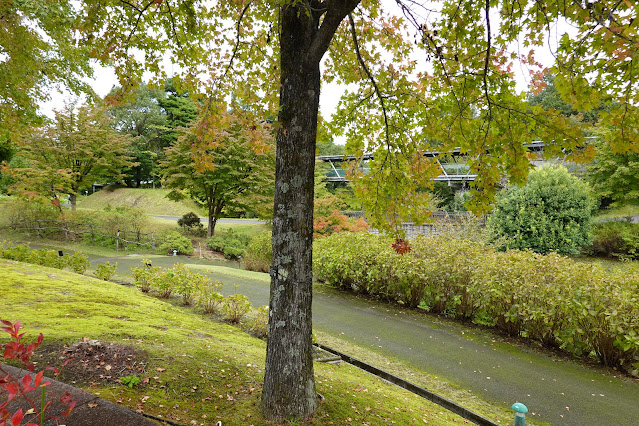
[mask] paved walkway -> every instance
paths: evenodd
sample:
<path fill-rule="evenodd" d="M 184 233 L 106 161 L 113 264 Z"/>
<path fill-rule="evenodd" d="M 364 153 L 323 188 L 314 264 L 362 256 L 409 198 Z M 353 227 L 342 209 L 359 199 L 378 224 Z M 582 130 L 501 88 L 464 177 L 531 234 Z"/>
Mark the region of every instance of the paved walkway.
<path fill-rule="evenodd" d="M 510 407 L 516 400 L 525 403 L 535 419 L 559 425 L 601 426 L 614 425 L 639 425 L 639 381 L 611 375 L 605 371 L 586 367 L 571 361 L 493 340 L 490 335 L 462 325 L 358 297 L 324 287 L 316 287 L 313 303 L 313 316 L 314 328 L 392 358 L 399 359 L 416 369 L 441 378 L 495 405 Z M 209 273 L 212 278 L 224 282 L 222 292 L 228 294 L 239 292 L 247 295 L 254 306 L 269 304 L 269 275 L 207 265 L 204 261 L 194 265 L 188 257 L 153 256 L 153 265 L 169 267 L 174 263 L 185 263 L 196 272 Z M 130 266 L 138 266 L 141 256 L 118 257 L 120 272 L 124 274 Z"/>
<path fill-rule="evenodd" d="M 219 224 L 231 223 L 238 224 L 264 224 L 267 222 L 262 220 L 256 219 L 247 219 L 225 218 L 221 218 L 217 220 L 218 225 Z M 151 215 L 152 217 L 176 221 L 182 217 L 175 216 L 171 216 Z M 201 217 L 200 220 L 202 224 L 208 223 L 208 217 Z"/>
<path fill-rule="evenodd" d="M 488 334 L 448 321 L 441 321 L 432 316 L 416 313 L 322 287 L 315 290 L 313 304 L 313 316 L 314 328 L 375 351 L 383 355 L 401 360 L 414 368 L 444 379 L 462 389 L 466 389 L 489 403 L 508 408 L 516 401 L 525 403 L 535 419 L 559 425 L 601 426 L 612 425 L 639 425 L 639 382 L 613 376 L 604 371 L 585 367 L 575 362 L 496 341 Z M 241 277 L 231 269 L 218 268 L 211 276 L 225 283 L 224 292 L 231 294 L 237 291 L 246 294 L 255 306 L 268 304 L 269 283 L 267 274 L 254 275 L 257 279 Z M 240 284 L 236 290 L 234 284 Z"/>
<path fill-rule="evenodd" d="M 51 384 L 46 387 L 46 401 L 54 401 L 46 413 L 47 420 L 43 423 L 47 426 L 53 426 L 61 424 L 66 424 L 70 426 L 151 426 L 160 424 L 149 420 L 136 412 L 93 395 L 71 386 L 55 380 L 46 378 Z M 75 402 L 76 406 L 68 417 L 60 416 L 66 407 L 59 402 L 67 391 Z M 11 414 L 21 408 L 26 412 L 32 408 L 25 398 L 16 398 L 7 407 Z M 4 369 L 17 379 L 30 372 L 13 367 L 2 365 Z M 40 401 L 40 388 L 26 394 L 35 401 Z M 34 415 L 26 415 L 22 423 L 31 422 L 40 424 Z M 60 418 L 60 422 L 54 419 L 56 416 Z"/>
<path fill-rule="evenodd" d="M 620 221 L 622 222 L 627 221 L 631 223 L 639 223 L 639 215 L 635 215 L 631 216 L 620 217 L 610 218 L 601 218 L 595 219 L 595 223 L 603 223 L 607 222 Z"/>

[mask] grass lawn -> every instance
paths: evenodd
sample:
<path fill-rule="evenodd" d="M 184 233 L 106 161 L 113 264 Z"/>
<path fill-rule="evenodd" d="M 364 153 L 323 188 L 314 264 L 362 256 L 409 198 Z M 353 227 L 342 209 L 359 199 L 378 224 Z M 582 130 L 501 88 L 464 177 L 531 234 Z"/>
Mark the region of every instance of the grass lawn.
<path fill-rule="evenodd" d="M 69 364 L 61 378 L 106 399 L 151 414 L 187 424 L 213 424 L 218 420 L 230 425 L 249 424 L 266 424 L 259 411 L 259 403 L 265 356 L 265 343 L 236 328 L 181 305 L 176 300 L 163 300 L 143 294 L 136 289 L 59 270 L 0 259 L 0 318 L 22 321 L 28 338 L 34 339 L 40 332 L 45 336 L 39 369 L 50 363 L 63 362 L 63 346 L 80 342 L 84 338 L 97 339 L 105 345 L 113 344 L 127 354 L 125 363 L 107 359 L 105 363 L 80 367 Z M 464 420 L 412 394 L 347 365 L 338 366 L 316 363 L 315 368 L 318 392 L 325 397 L 310 424 L 463 424 Z M 131 389 L 118 381 L 119 377 L 138 375 L 142 382 Z"/>
<path fill-rule="evenodd" d="M 577 256 L 573 257 L 574 261 L 581 263 L 594 264 L 599 266 L 607 271 L 612 271 L 616 270 L 628 272 L 639 270 L 639 261 L 635 260 L 627 261 L 620 260 L 615 258 L 604 258 L 584 256 Z"/>
<path fill-rule="evenodd" d="M 181 216 L 190 212 L 194 212 L 204 216 L 204 210 L 196 205 L 194 201 L 188 199 L 178 202 L 170 200 L 165 196 L 171 191 L 167 189 L 133 188 L 110 186 L 86 197 L 80 197 L 76 207 L 83 209 L 102 210 L 108 206 L 114 208 L 120 206 L 134 207 L 142 209 L 149 215 Z"/>
<path fill-rule="evenodd" d="M 639 206 L 634 205 L 622 206 L 624 207 L 605 209 L 598 212 L 594 219 L 608 219 L 626 217 L 637 215 L 639 215 Z"/>

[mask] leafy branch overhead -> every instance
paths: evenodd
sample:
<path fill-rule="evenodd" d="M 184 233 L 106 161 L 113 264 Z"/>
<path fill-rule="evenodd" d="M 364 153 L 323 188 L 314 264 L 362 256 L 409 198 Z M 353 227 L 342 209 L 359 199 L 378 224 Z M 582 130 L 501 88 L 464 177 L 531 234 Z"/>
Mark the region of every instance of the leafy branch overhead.
<path fill-rule="evenodd" d="M 543 87 L 543 70 L 537 59 L 548 44 L 556 61 L 552 69 L 561 98 L 582 112 L 605 104 L 611 106 L 602 114 L 600 126 L 608 126 L 614 152 L 637 149 L 637 36 L 636 10 L 631 2 L 608 1 L 592 3 L 539 1 L 532 3 L 453 1 L 430 3 L 400 0 L 383 2 L 351 0 L 347 2 L 282 0 L 274 2 L 222 1 L 212 5 L 204 1 L 86 1 L 80 13 L 61 2 L 46 7 L 7 6 L 5 26 L 24 27 L 22 17 L 29 17 L 50 33 L 57 24 L 56 41 L 87 47 L 77 55 L 78 73 L 84 72 L 80 59 L 88 55 L 115 66 L 124 90 L 137 83 L 146 69 L 162 82 L 170 71 L 182 70 L 177 86 L 221 96 L 232 92 L 249 104 L 258 104 L 270 111 L 277 110 L 280 64 L 279 8 L 298 4 L 304 12 L 322 17 L 314 40 L 306 54 L 309 61 L 324 57 L 324 81 L 350 84 L 331 125 L 334 133 L 346 135 L 350 153 L 377 152 L 378 170 L 365 184 L 383 194 L 385 182 L 395 188 L 399 182 L 386 179 L 389 167 L 402 171 L 420 150 L 458 146 L 473 155 L 472 169 L 480 175 L 475 192 L 475 210 L 483 211 L 496 183 L 505 175 L 522 184 L 529 168 L 522 145 L 534 139 L 558 142 L 549 148 L 549 154 L 560 154 L 567 147 L 575 158 L 592 158 L 592 149 L 584 152 L 575 149 L 583 144 L 583 132 L 562 116 L 529 104 L 513 79 L 519 70 L 530 73 L 530 84 Z M 399 194 L 390 201 L 380 197 L 378 211 L 400 211 L 415 199 Z M 63 23 L 77 27 L 76 39 L 65 39 Z M 162 68 L 166 51 L 172 56 L 171 70 Z M 549 43 L 551 34 L 561 35 L 555 45 Z M 59 80 L 70 87 L 80 87 L 78 82 Z M 138 48 L 146 55 L 131 55 Z M 430 175 L 438 173 L 433 166 Z"/>

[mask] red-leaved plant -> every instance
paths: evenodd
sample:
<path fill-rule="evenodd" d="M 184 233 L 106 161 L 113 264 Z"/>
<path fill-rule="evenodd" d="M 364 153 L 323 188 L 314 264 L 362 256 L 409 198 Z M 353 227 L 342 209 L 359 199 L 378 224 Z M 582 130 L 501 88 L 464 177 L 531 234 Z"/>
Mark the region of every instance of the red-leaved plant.
<path fill-rule="evenodd" d="M 21 424 L 25 414 L 33 412 L 39 420 L 40 425 L 44 425 L 46 410 L 50 407 L 51 401 L 45 402 L 45 386 L 51 384 L 43 378 L 44 371 L 40 371 L 33 377 L 29 374 L 24 375 L 21 379 L 15 378 L 0 365 L 0 426 L 16 426 Z M 0 329 L 10 334 L 12 340 L 0 347 L 0 352 L 3 356 L 3 360 L 17 360 L 21 362 L 24 368 L 31 372 L 35 371 L 34 366 L 31 362 L 31 358 L 36 350 L 41 344 L 43 340 L 43 334 L 39 335 L 37 341 L 26 345 L 21 341 L 25 333 L 20 333 L 21 324 L 19 320 L 14 323 L 4 320 L 0 320 L 3 325 Z M 32 408 L 25 413 L 21 408 L 12 414 L 7 408 L 8 404 L 17 397 L 23 397 Z M 68 416 L 76 404 L 67 391 L 60 401 L 67 408 L 61 415 Z M 41 389 L 41 399 L 39 408 L 26 393 L 39 389 Z M 60 372 L 56 367 L 46 367 L 46 371 L 51 369 L 56 377 Z M 27 423 L 27 426 L 37 426 L 37 423 Z M 56 416 L 49 416 L 58 420 Z M 69 359 L 63 366 L 70 361 Z"/>
<path fill-rule="evenodd" d="M 401 255 L 402 255 L 411 251 L 412 250 L 409 243 L 400 238 L 396 238 L 395 243 L 391 245 L 397 253 Z"/>

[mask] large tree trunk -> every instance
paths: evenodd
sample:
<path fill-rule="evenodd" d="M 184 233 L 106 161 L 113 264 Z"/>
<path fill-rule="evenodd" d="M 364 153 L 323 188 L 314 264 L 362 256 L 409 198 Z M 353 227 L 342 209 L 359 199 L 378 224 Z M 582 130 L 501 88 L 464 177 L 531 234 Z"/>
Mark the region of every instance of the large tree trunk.
<path fill-rule="evenodd" d="M 312 240 L 315 150 L 320 84 L 319 61 L 305 61 L 307 51 L 317 31 L 319 18 L 311 16 L 299 6 L 281 8 L 281 78 L 279 124 L 276 155 L 276 181 L 273 223 L 273 262 L 271 267 L 270 308 L 265 378 L 262 400 L 263 413 L 267 419 L 276 421 L 305 418 L 314 412 L 317 406 L 312 357 Z"/>
<path fill-rule="evenodd" d="M 280 104 L 276 159 L 276 181 L 273 224 L 273 262 L 271 268 L 270 306 L 265 378 L 262 400 L 262 410 L 267 419 L 277 421 L 308 418 L 317 407 L 312 356 L 312 242 L 315 153 L 320 86 L 319 63 L 340 23 L 356 7 L 360 0 L 343 0 L 332 2 L 307 1 L 287 2 L 280 10 Z"/>

